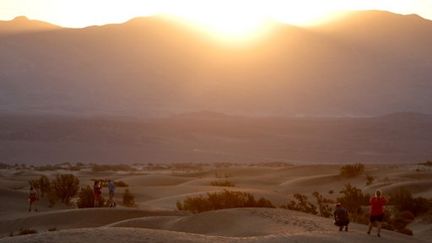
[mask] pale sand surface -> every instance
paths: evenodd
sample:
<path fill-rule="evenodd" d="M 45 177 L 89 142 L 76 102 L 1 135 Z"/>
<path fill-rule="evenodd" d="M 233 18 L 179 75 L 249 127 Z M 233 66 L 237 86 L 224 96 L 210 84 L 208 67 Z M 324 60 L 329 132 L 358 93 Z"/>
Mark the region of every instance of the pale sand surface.
<path fill-rule="evenodd" d="M 39 212 L 27 212 L 26 200 L 29 180 L 34 179 L 41 175 L 53 176 L 58 173 L 72 173 L 66 171 L 0 170 L 0 242 L 124 242 L 357 242 L 427 242 L 432 236 L 432 224 L 418 219 L 408 227 L 414 231 L 414 237 L 383 230 L 383 237 L 379 239 L 374 235 L 366 235 L 366 225 L 352 224 L 349 232 L 338 232 L 332 220 L 299 212 L 282 209 L 228 209 L 195 214 L 176 211 L 176 202 L 188 197 L 226 189 L 247 192 L 270 200 L 277 206 L 284 204 L 296 193 L 307 194 L 312 201 L 311 193 L 317 191 L 328 198 L 335 199 L 345 184 L 350 183 L 372 194 L 378 187 L 387 193 L 402 188 L 410 190 L 416 196 L 432 197 L 432 172 L 428 167 L 416 172 L 417 166 L 367 165 L 365 174 L 376 177 L 375 183 L 366 187 L 365 175 L 350 179 L 338 176 L 340 165 L 300 165 L 280 167 L 250 166 L 240 166 L 216 168 L 210 166 L 197 169 L 124 172 L 110 172 L 96 173 L 86 170 L 71 172 L 80 178 L 81 186 L 90 185 L 95 178 L 103 179 L 110 178 L 126 182 L 135 197 L 138 207 L 133 209 L 128 209 L 120 206 L 115 209 L 77 209 L 58 204 L 53 208 L 48 208 L 46 200 L 39 203 Z M 8 237 L 11 232 L 17 233 L 20 228 L 36 229 L 39 233 L 31 235 Z M 210 186 L 210 182 L 216 180 L 228 180 L 237 186 L 231 188 Z M 124 188 L 117 188 L 116 200 L 120 202 Z M 48 232 L 53 227 L 56 231 Z"/>

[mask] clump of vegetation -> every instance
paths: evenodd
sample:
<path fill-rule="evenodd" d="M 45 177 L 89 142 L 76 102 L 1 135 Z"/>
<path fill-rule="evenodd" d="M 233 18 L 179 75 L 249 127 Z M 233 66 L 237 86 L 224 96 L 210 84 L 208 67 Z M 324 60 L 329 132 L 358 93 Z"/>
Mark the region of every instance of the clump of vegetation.
<path fill-rule="evenodd" d="M 38 233 L 36 230 L 32 229 L 25 228 L 21 228 L 18 233 L 18 235 L 23 235 L 34 234 Z"/>
<path fill-rule="evenodd" d="M 105 164 L 95 164 L 90 168 L 92 168 L 92 172 L 97 172 L 116 171 L 135 171 L 135 168 L 131 167 L 130 165 L 124 164 L 107 165 Z"/>
<path fill-rule="evenodd" d="M 77 195 L 79 188 L 79 179 L 75 176 L 71 174 L 61 174 L 56 176 L 56 177 L 52 182 L 52 189 L 55 194 L 56 197 L 63 203 L 67 205 L 71 204 L 70 203 L 71 198 L 72 198 Z"/>
<path fill-rule="evenodd" d="M 363 214 L 362 205 L 368 205 L 370 196 L 369 194 L 363 194 L 362 190 L 355 187 L 349 183 L 347 184 L 346 184 L 344 189 L 339 192 L 343 195 L 341 197 L 337 198 L 337 201 L 341 203 L 350 213 L 351 217 L 354 222 L 358 222 L 360 223 L 364 222 L 364 215 L 361 214 Z"/>
<path fill-rule="evenodd" d="M 128 187 L 129 185 L 123 181 L 114 181 L 114 185 L 117 187 Z"/>
<path fill-rule="evenodd" d="M 193 213 L 199 213 L 207 211 L 231 208 L 256 207 L 261 207 L 274 208 L 274 206 L 268 199 L 262 198 L 256 200 L 254 196 L 250 193 L 233 191 L 224 190 L 223 192 L 219 192 L 209 193 L 205 196 L 201 195 L 193 197 L 188 197 L 182 202 L 177 202 L 176 207 L 180 210 L 189 211 Z"/>
<path fill-rule="evenodd" d="M 135 207 L 136 205 L 135 200 L 135 196 L 131 193 L 129 189 L 126 189 L 123 195 L 123 205 L 127 207 Z"/>
<path fill-rule="evenodd" d="M 57 228 L 55 227 L 51 227 L 53 228 L 49 228 L 48 231 L 50 232 L 57 231 Z"/>
<path fill-rule="evenodd" d="M 413 231 L 406 227 L 410 224 L 410 223 L 414 221 L 415 217 L 415 215 L 409 211 L 402 211 L 402 212 L 395 213 L 397 214 L 390 220 L 390 225 L 392 226 L 393 230 L 401 233 L 409 235 L 413 235 Z"/>
<path fill-rule="evenodd" d="M 89 186 L 85 186 L 87 187 L 81 187 L 80 191 L 78 195 L 78 199 L 77 204 L 78 208 L 93 208 L 94 206 L 94 198 L 93 189 Z"/>
<path fill-rule="evenodd" d="M 235 187 L 235 184 L 230 181 L 226 180 L 222 181 L 217 180 L 215 181 L 211 181 L 210 184 L 211 186 L 224 187 Z"/>
<path fill-rule="evenodd" d="M 302 194 L 297 193 L 293 195 L 294 199 L 295 200 L 290 200 L 287 204 L 282 206 L 282 208 L 299 211 L 307 213 L 316 215 L 318 214 L 317 207 L 313 204 L 308 201 L 308 197 L 307 196 Z"/>
<path fill-rule="evenodd" d="M 44 197 L 49 193 L 51 189 L 51 185 L 50 181 L 48 177 L 44 175 L 43 175 L 38 178 L 39 179 L 30 180 L 29 183 L 31 187 L 32 185 L 34 189 L 40 192 L 40 196 L 43 198 Z"/>
<path fill-rule="evenodd" d="M 427 161 L 423 163 L 419 163 L 419 165 L 430 166 L 432 166 L 432 161 Z"/>
<path fill-rule="evenodd" d="M 367 175 L 366 178 L 366 185 L 368 186 L 372 184 L 373 184 L 373 183 L 375 179 L 376 178 L 370 175 Z"/>
<path fill-rule="evenodd" d="M 365 168 L 363 164 L 359 163 L 352 165 L 345 165 L 340 168 L 340 175 L 343 177 L 349 177 L 347 178 L 355 177 L 361 175 L 364 171 Z"/>
<path fill-rule="evenodd" d="M 332 216 L 332 209 L 329 205 L 330 203 L 334 203 L 332 200 L 325 198 L 318 192 L 314 192 L 312 195 L 314 196 L 316 200 L 318 205 L 319 215 L 327 218 Z"/>
<path fill-rule="evenodd" d="M 427 212 L 432 208 L 432 201 L 421 197 L 414 198 L 411 192 L 403 188 L 400 188 L 399 190 L 391 194 L 391 197 L 390 204 L 394 205 L 394 206 L 399 212 L 407 211 L 411 212 L 414 216 L 418 216 Z"/>

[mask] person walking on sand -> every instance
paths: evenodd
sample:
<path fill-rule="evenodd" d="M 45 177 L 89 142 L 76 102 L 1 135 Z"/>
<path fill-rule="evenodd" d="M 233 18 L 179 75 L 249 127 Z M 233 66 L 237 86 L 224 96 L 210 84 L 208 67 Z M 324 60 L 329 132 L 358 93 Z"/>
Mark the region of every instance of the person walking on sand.
<path fill-rule="evenodd" d="M 375 192 L 375 196 L 371 197 L 369 202 L 370 204 L 370 209 L 369 228 L 367 234 L 370 234 L 373 227 L 376 221 L 377 227 L 377 237 L 381 237 L 380 233 L 382 225 L 382 221 L 384 220 L 384 206 L 387 202 L 388 201 L 384 196 L 383 198 L 382 193 L 379 189 Z"/>
<path fill-rule="evenodd" d="M 108 181 L 109 198 L 109 207 L 115 207 L 116 205 L 115 200 L 114 202 L 115 187 L 115 183 L 111 180 Z"/>
<path fill-rule="evenodd" d="M 28 201 L 29 205 L 28 212 L 31 212 L 33 205 L 34 207 L 34 211 L 38 211 L 36 203 L 37 203 L 38 197 L 37 191 L 32 187 L 34 186 L 30 186 L 30 189 L 28 197 Z"/>
<path fill-rule="evenodd" d="M 348 231 L 349 217 L 348 210 L 341 205 L 342 204 L 338 202 L 336 205 L 336 207 L 334 213 L 334 224 L 337 226 L 339 226 L 339 231 L 342 231 L 345 227 L 345 231 Z"/>
<path fill-rule="evenodd" d="M 94 207 L 100 207 L 101 201 L 102 188 L 101 184 L 99 180 L 95 180 L 93 190 L 94 188 Z"/>

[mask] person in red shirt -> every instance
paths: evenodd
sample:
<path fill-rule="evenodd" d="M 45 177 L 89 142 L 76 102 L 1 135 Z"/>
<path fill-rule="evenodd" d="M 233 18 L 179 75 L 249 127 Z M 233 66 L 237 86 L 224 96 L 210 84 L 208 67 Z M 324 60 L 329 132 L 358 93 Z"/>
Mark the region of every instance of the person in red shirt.
<path fill-rule="evenodd" d="M 375 193 L 375 196 L 371 197 L 369 201 L 370 205 L 370 209 L 369 228 L 367 233 L 370 234 L 374 224 L 377 223 L 377 236 L 380 237 L 380 233 L 382 224 L 382 222 L 384 219 L 384 206 L 387 202 L 388 201 L 386 198 L 382 196 L 382 192 L 378 189 Z"/>

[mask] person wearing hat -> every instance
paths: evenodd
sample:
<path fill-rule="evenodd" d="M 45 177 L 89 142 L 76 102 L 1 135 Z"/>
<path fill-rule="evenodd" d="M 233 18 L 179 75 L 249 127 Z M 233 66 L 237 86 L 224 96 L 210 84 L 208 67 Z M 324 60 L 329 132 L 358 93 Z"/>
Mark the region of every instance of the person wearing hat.
<path fill-rule="evenodd" d="M 339 231 L 342 231 L 343 229 L 346 231 L 348 231 L 349 218 L 348 210 L 342 206 L 340 202 L 339 201 L 336 205 L 336 207 L 334 213 L 334 224 L 337 226 L 339 226 Z"/>

